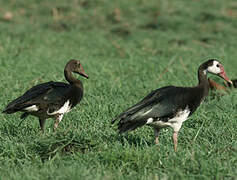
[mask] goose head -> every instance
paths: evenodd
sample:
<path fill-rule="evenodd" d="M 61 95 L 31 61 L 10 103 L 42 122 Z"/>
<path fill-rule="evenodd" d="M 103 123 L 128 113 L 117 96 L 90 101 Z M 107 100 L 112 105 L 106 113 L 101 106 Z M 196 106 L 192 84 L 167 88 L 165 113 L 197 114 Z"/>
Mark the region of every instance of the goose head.
<path fill-rule="evenodd" d="M 212 74 L 214 74 L 220 77 L 226 81 L 232 84 L 232 81 L 228 78 L 224 69 L 224 67 L 218 60 L 214 59 L 211 59 L 207 61 L 203 64 L 204 74 L 206 74 L 208 72 Z"/>
<path fill-rule="evenodd" d="M 72 72 L 75 73 L 76 73 L 88 79 L 89 77 L 85 72 L 79 60 L 71 59 L 67 64 L 65 69 L 67 69 Z"/>

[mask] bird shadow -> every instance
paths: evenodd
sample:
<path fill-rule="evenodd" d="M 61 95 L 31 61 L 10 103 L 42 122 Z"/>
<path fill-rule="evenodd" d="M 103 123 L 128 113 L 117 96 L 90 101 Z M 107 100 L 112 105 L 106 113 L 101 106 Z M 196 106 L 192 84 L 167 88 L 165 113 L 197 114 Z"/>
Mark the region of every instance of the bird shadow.
<path fill-rule="evenodd" d="M 58 155 L 63 156 L 72 155 L 76 153 L 80 153 L 84 154 L 89 151 L 95 150 L 98 144 L 94 141 L 85 137 L 79 136 L 72 132 L 67 133 L 69 134 L 65 134 L 58 132 L 57 132 L 53 134 L 55 135 L 53 137 L 52 134 L 48 135 L 44 135 L 44 137 L 40 138 L 36 143 L 32 145 L 32 150 L 36 152 L 35 153 L 39 155 L 40 159 L 44 162 L 53 158 L 58 154 Z"/>

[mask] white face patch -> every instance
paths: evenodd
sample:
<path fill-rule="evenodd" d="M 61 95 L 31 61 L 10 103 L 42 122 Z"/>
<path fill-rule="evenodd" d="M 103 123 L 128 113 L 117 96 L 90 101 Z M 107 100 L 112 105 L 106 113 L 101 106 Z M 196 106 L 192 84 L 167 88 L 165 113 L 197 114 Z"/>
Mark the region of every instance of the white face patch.
<path fill-rule="evenodd" d="M 70 104 L 69 106 L 70 102 L 71 101 L 67 100 L 62 107 L 58 110 L 51 113 L 50 114 L 47 110 L 47 114 L 49 115 L 62 114 L 68 113 L 71 109 Z"/>
<path fill-rule="evenodd" d="M 23 109 L 26 111 L 33 112 L 34 111 L 38 111 L 40 109 L 35 105 L 30 106 Z"/>
<path fill-rule="evenodd" d="M 214 74 L 218 74 L 221 73 L 221 70 L 218 64 L 220 63 L 217 61 L 213 61 L 213 65 L 208 67 L 207 70 L 209 72 Z"/>

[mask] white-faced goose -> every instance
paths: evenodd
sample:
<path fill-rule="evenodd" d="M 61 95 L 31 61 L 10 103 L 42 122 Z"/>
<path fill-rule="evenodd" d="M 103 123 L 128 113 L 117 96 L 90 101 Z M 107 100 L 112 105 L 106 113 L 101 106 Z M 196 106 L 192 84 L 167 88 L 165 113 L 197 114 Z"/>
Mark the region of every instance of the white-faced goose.
<path fill-rule="evenodd" d="M 183 122 L 187 120 L 198 107 L 204 99 L 208 94 L 209 88 L 209 84 L 207 78 L 207 73 L 209 72 L 219 76 L 231 83 L 227 76 L 221 63 L 214 59 L 212 59 L 205 62 L 199 66 L 198 71 L 198 78 L 199 82 L 197 86 L 193 87 L 181 87 L 169 86 L 163 87 L 153 91 L 149 94 L 146 97 L 136 104 L 120 114 L 111 122 L 113 123 L 117 120 L 119 120 L 118 127 L 120 134 L 130 130 L 133 130 L 144 125 L 148 125 L 154 127 L 155 141 L 158 145 L 158 135 L 161 128 L 168 127 L 172 127 L 174 131 L 173 135 L 174 149 L 176 152 L 177 150 L 178 133 L 181 127 Z"/>
<path fill-rule="evenodd" d="M 72 76 L 72 72 L 77 73 L 87 78 L 89 77 L 85 73 L 81 64 L 78 60 L 72 60 L 69 61 L 66 65 L 64 70 L 64 74 L 66 79 L 70 84 L 65 83 L 61 82 L 53 82 L 53 81 L 37 85 L 33 87 L 26 92 L 21 96 L 9 103 L 5 109 L 4 109 L 3 113 L 9 114 L 14 113 L 18 111 L 25 112 L 21 115 L 21 119 L 25 118 L 29 115 L 37 116 L 39 119 L 40 126 L 43 132 L 44 128 L 45 122 L 47 118 L 55 118 L 54 129 L 55 130 L 62 119 L 64 114 L 68 113 L 71 109 L 79 103 L 83 96 L 83 86 L 81 81 Z"/>

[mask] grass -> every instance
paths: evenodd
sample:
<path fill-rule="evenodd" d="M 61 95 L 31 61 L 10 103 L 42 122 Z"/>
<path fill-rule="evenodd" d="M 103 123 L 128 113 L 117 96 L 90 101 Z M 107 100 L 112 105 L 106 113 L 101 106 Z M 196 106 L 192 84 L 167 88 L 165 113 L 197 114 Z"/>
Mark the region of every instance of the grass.
<path fill-rule="evenodd" d="M 124 0 L 112 2 L 108 0 L 92 1 L 51 1 L 41 0 L 21 1 L 11 0 L 1 2 L 0 11 L 0 77 L 1 85 L 0 108 L 3 109 L 7 103 L 20 95 L 34 85 L 52 80 L 57 81 L 64 81 L 63 69 L 67 61 L 72 58 L 80 59 L 83 66 L 90 79 L 82 79 L 85 90 L 84 98 L 76 108 L 64 117 L 56 133 L 52 132 L 53 120 L 47 120 L 46 131 L 43 135 L 39 128 L 38 120 L 34 117 L 29 117 L 19 125 L 20 121 L 18 113 L 8 116 L 1 114 L 0 129 L 0 179 L 133 179 L 235 179 L 237 175 L 237 151 L 236 90 L 232 90 L 230 94 L 223 96 L 212 94 L 183 126 L 179 135 L 178 153 L 174 153 L 172 139 L 172 129 L 162 129 L 159 146 L 154 145 L 154 137 L 152 129 L 144 127 L 122 136 L 118 135 L 116 127 L 110 124 L 111 120 L 119 113 L 139 100 L 152 90 L 166 85 L 191 86 L 197 83 L 196 71 L 199 65 L 209 58 L 220 58 L 230 78 L 236 78 L 237 56 L 237 32 L 237 3 L 233 0 L 226 2 L 220 0 L 214 1 L 197 1 L 177 0 L 173 1 L 139 0 L 130 1 Z M 220 79 L 209 75 L 220 83 Z"/>

